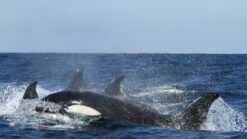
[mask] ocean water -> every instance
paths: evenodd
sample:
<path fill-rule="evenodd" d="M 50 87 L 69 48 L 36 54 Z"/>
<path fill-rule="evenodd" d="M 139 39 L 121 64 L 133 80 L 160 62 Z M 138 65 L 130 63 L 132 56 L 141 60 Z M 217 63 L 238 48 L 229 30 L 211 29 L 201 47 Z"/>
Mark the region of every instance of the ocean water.
<path fill-rule="evenodd" d="M 70 54 L 44 53 L 40 54 L 32 53 L 23 54 L 19 53 L 0 53 L 0 138 L 88 138 L 197 138 L 247 138 L 247 55 L 223 55 L 201 54 Z M 165 114 L 175 114 L 192 102 L 197 97 L 206 92 L 217 92 L 221 95 L 211 106 L 206 120 L 198 130 L 186 130 L 132 123 L 125 121 L 115 121 L 105 124 L 93 126 L 83 119 L 73 119 L 59 114 L 51 115 L 43 115 L 36 113 L 33 109 L 38 105 L 55 105 L 53 104 L 45 104 L 38 99 L 24 101 L 21 99 L 28 84 L 34 81 L 38 81 L 37 91 L 40 97 L 43 97 L 54 92 L 65 89 L 68 85 L 75 70 L 82 67 L 85 69 L 83 76 L 84 81 L 93 84 L 103 85 L 107 84 L 117 76 L 122 75 L 126 77 L 123 82 L 121 87 L 123 92 L 152 107 Z"/>

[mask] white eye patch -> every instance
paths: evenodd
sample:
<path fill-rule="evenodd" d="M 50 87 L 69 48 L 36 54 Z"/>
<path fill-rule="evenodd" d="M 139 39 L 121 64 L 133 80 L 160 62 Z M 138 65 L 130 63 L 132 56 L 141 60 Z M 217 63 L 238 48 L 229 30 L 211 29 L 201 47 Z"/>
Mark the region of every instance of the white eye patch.
<path fill-rule="evenodd" d="M 94 109 L 93 108 L 81 105 L 72 105 L 70 106 L 66 108 L 65 107 L 66 112 L 70 113 L 79 114 L 86 116 L 100 116 L 101 114 L 101 113 Z"/>

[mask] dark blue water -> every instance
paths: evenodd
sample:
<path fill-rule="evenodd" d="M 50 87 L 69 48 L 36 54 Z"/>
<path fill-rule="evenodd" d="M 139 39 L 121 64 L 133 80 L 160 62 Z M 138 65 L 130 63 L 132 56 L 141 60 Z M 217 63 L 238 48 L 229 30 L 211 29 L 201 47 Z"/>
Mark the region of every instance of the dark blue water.
<path fill-rule="evenodd" d="M 245 117 L 247 116 L 247 55 L 222 55 L 190 54 L 186 55 L 180 54 L 54 54 L 9 54 L 1 53 L 0 59 L 0 138 L 247 138 L 247 122 Z M 221 97 L 214 102 L 208 114 L 208 118 L 199 130 L 185 130 L 131 123 L 120 121 L 116 121 L 105 125 L 97 126 L 90 126 L 80 121 L 59 116 L 54 118 L 55 120 L 51 121 L 35 116 L 35 112 L 28 106 L 21 109 L 21 98 L 27 86 L 30 82 L 35 80 L 39 81 L 37 90 L 40 96 L 44 96 L 58 90 L 66 89 L 74 71 L 82 66 L 85 70 L 83 78 L 86 82 L 101 85 L 109 83 L 115 77 L 121 75 L 127 76 L 121 87 L 126 93 L 133 92 L 129 94 L 141 100 L 164 113 L 175 113 L 191 102 L 198 96 L 204 92 L 214 91 L 220 93 Z M 39 103 L 37 101 L 28 103 Z"/>

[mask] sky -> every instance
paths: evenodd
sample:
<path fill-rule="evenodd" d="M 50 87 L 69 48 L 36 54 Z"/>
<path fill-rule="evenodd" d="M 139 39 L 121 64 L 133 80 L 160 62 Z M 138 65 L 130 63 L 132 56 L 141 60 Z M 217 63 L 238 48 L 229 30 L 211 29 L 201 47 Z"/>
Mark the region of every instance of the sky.
<path fill-rule="evenodd" d="M 46 52 L 79 53 L 243 53 L 247 53 L 247 0 L 120 0 L 74 0 L 72 1 L 66 0 L 0 0 L 0 52 Z"/>

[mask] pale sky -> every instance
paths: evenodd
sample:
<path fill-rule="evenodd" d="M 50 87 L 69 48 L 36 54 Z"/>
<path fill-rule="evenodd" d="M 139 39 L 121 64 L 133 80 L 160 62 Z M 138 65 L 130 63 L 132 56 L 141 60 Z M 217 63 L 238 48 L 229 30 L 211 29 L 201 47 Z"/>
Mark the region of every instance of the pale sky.
<path fill-rule="evenodd" d="M 247 53 L 247 0 L 120 0 L 38 0 L 0 0 L 0 52 L 67 52 L 90 53 Z"/>

